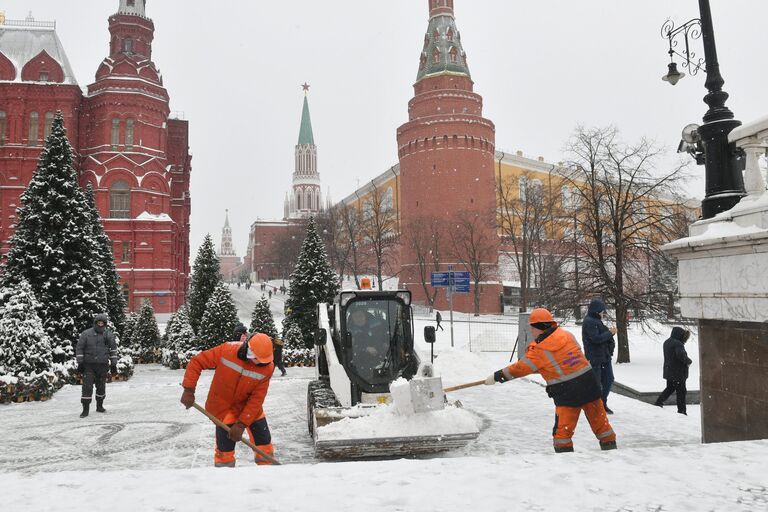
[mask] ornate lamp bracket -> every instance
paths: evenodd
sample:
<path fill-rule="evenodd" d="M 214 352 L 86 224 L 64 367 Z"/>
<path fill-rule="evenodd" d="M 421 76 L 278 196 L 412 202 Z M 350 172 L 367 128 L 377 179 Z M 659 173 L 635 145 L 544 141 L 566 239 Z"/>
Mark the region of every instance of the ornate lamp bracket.
<path fill-rule="evenodd" d="M 690 43 L 702 37 L 701 19 L 697 18 L 693 18 L 679 27 L 675 27 L 675 23 L 669 18 L 662 26 L 661 33 L 662 37 L 668 40 L 670 59 L 673 63 L 675 54 L 683 60 L 682 67 L 688 69 L 689 75 L 694 76 L 700 71 L 706 72 L 706 63 L 704 58 L 697 55 L 691 48 Z"/>

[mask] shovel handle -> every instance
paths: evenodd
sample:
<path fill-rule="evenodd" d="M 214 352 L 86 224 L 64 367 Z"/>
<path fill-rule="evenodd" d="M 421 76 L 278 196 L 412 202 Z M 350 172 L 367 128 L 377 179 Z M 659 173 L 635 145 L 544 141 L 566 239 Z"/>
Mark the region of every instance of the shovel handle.
<path fill-rule="evenodd" d="M 444 389 L 444 392 L 450 392 L 463 389 L 472 387 L 484 384 L 486 380 L 478 380 L 480 381 L 476 381 L 455 386 L 449 387 Z"/>
<path fill-rule="evenodd" d="M 230 427 L 206 410 L 206 409 L 195 402 L 192 406 L 210 419 L 213 423 L 222 428 L 228 433 L 230 432 Z M 240 440 L 255 452 L 265 459 L 276 465 L 280 465 L 280 462 L 270 455 L 266 453 L 253 444 L 249 439 L 242 437 Z"/>

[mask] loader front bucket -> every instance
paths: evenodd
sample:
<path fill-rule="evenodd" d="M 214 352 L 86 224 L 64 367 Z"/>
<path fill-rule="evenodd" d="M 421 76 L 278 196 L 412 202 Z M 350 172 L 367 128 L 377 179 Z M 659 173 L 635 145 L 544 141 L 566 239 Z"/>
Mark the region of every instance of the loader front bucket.
<path fill-rule="evenodd" d="M 396 413 L 392 406 L 364 406 L 318 409 L 314 411 L 314 436 L 315 453 L 318 458 L 333 460 L 380 458 L 394 458 L 432 454 L 462 447 L 479 436 L 479 431 L 472 415 L 460 408 L 449 406 L 442 410 L 403 416 Z"/>

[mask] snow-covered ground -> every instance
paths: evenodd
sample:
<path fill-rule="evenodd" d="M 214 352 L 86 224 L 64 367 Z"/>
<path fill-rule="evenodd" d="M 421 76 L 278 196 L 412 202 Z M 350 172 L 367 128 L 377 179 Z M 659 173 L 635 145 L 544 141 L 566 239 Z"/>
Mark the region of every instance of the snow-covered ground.
<path fill-rule="evenodd" d="M 674 407 L 662 409 L 617 395 L 610 399 L 615 413 L 610 419 L 618 436 L 619 451 L 601 452 L 584 417 L 574 437 L 576 454 L 553 454 L 551 436 L 554 409 L 542 386 L 533 379 L 523 379 L 492 387 L 480 386 L 451 393 L 448 398 L 460 400 L 480 429 L 479 437 L 464 448 L 429 459 L 359 462 L 323 463 L 315 459 L 306 427 L 306 387 L 315 370 L 289 367 L 287 377 L 274 377 L 265 405 L 280 467 L 255 467 L 248 449 L 238 446 L 238 469 L 212 469 L 214 428 L 204 416 L 179 404 L 181 372 L 153 365 L 139 366 L 131 381 L 107 385 L 106 414 L 92 413 L 87 419 L 78 419 L 80 388 L 68 385 L 47 402 L 0 406 L 0 511 L 72 511 L 98 505 L 114 511 L 178 511 L 231 509 L 318 511 L 423 511 L 482 510 L 761 511 L 768 510 L 768 441 L 700 445 L 700 407 L 689 406 L 689 417 L 677 414 Z M 439 332 L 436 366 L 446 386 L 483 378 L 508 360 L 508 352 L 470 352 L 460 345 L 452 349 Z M 258 289 L 238 293 L 234 288 L 243 321 L 261 293 Z M 205 372 L 198 388 L 198 401 L 203 401 L 212 376 Z M 272 299 L 273 311 L 282 313 L 282 295 Z"/>

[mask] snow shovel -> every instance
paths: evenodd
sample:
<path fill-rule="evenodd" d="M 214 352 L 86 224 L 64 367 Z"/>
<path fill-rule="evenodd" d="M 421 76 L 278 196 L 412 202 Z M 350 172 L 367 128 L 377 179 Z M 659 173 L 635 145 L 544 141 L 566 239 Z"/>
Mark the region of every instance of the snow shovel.
<path fill-rule="evenodd" d="M 253 444 L 249 439 L 242 437 L 240 440 L 247 446 L 266 460 L 270 461 L 273 465 L 280 465 L 280 462 L 270 455 L 266 453 Z M 205 408 L 196 403 L 193 403 L 193 407 L 202 413 L 218 426 L 222 428 L 228 433 L 230 432 L 230 427 L 228 426 L 206 410 Z"/>
<path fill-rule="evenodd" d="M 442 391 L 447 392 L 445 393 L 463 389 L 473 387 L 484 384 L 486 380 L 478 380 L 480 381 L 476 381 L 459 385 L 446 388 Z"/>

